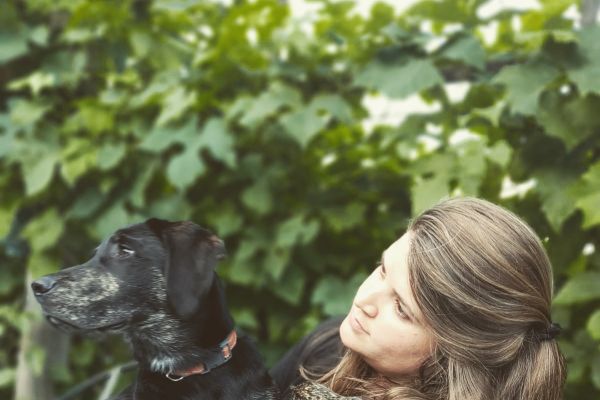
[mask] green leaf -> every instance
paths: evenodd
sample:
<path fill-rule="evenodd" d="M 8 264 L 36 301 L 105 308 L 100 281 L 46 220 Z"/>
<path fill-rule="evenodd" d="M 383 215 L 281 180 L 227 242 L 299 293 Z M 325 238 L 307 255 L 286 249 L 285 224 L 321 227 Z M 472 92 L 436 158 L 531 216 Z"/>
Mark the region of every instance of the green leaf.
<path fill-rule="evenodd" d="M 268 183 L 263 179 L 256 182 L 256 183 L 245 190 L 242 195 L 242 200 L 245 206 L 262 216 L 271 210 L 273 201 Z"/>
<path fill-rule="evenodd" d="M 66 43 L 71 44 L 83 44 L 86 42 L 90 41 L 99 36 L 100 32 L 94 30 L 89 28 L 84 28 L 72 28 L 67 30 L 63 32 L 62 36 L 62 40 Z"/>
<path fill-rule="evenodd" d="M 499 125 L 499 121 L 505 108 L 506 104 L 502 101 L 498 101 L 493 105 L 489 107 L 483 108 L 478 108 L 473 111 L 473 114 L 483 117 L 489 120 L 492 125 L 497 126 Z"/>
<path fill-rule="evenodd" d="M 416 215 L 429 208 L 439 202 L 440 200 L 449 195 L 449 190 L 447 178 L 445 175 L 441 174 L 427 179 L 420 179 L 416 180 L 411 189 L 412 205 L 412 215 Z"/>
<path fill-rule="evenodd" d="M 150 83 L 146 87 L 145 85 L 143 91 L 133 96 L 130 101 L 130 106 L 136 108 L 153 103 L 151 104 L 157 103 L 160 99 L 165 98 L 168 92 L 174 87 L 179 84 L 176 73 L 175 75 L 172 71 L 164 71 L 154 75 Z"/>
<path fill-rule="evenodd" d="M 119 164 L 119 163 L 124 157 L 126 153 L 126 146 L 122 143 L 118 143 L 116 144 L 104 144 L 99 150 L 97 154 L 97 161 L 98 167 L 102 170 L 107 170 L 111 169 Z"/>
<path fill-rule="evenodd" d="M 45 72 L 37 71 L 20 79 L 15 80 L 9 83 L 8 88 L 12 90 L 18 91 L 27 88 L 29 88 L 34 96 L 38 96 L 42 90 L 46 88 L 55 86 L 56 83 L 54 75 Z"/>
<path fill-rule="evenodd" d="M 486 54 L 481 44 L 478 39 L 472 36 L 466 36 L 468 37 L 463 37 L 453 43 L 442 51 L 441 55 L 446 58 L 459 61 L 465 64 L 473 66 L 481 70 L 485 67 L 485 62 Z"/>
<path fill-rule="evenodd" d="M 152 162 L 146 165 L 142 172 L 139 174 L 130 192 L 130 200 L 132 204 L 136 207 L 141 208 L 145 206 L 146 199 L 145 196 L 145 192 L 151 180 L 154 175 L 157 168 L 157 162 Z"/>
<path fill-rule="evenodd" d="M 572 70 L 569 74 L 570 79 L 577 85 L 582 95 L 590 94 L 591 93 L 600 94 L 600 61 L 593 64 L 589 62 L 577 69 Z"/>
<path fill-rule="evenodd" d="M 138 148 L 154 153 L 159 153 L 169 148 L 175 144 L 180 143 L 187 146 L 192 141 L 197 141 L 198 132 L 197 123 L 197 118 L 193 117 L 188 119 L 184 124 L 175 127 L 171 126 L 155 126 L 150 132 L 139 144 Z"/>
<path fill-rule="evenodd" d="M 15 368 L 6 367 L 8 368 L 4 368 L 0 369 L 0 388 L 3 388 L 11 386 L 14 382 L 16 377 L 16 372 Z"/>
<path fill-rule="evenodd" d="M 591 374 L 590 374 L 592 382 L 595 388 L 600 390 L 600 354 L 595 354 L 592 359 L 591 362 Z"/>
<path fill-rule="evenodd" d="M 291 253 L 290 248 L 285 248 L 278 246 L 273 246 L 269 249 L 264 262 L 265 268 L 270 276 L 276 281 L 279 282 L 283 273 L 288 265 L 290 259 Z"/>
<path fill-rule="evenodd" d="M 225 119 L 229 121 L 236 118 L 241 114 L 245 112 L 250 109 L 256 101 L 256 99 L 246 96 L 239 96 L 235 101 L 228 106 L 225 115 Z"/>
<path fill-rule="evenodd" d="M 95 223 L 89 226 L 90 230 L 94 237 L 101 240 L 107 237 L 115 231 L 115 230 L 127 225 L 131 222 L 129 216 L 122 203 L 115 203 L 96 219 Z"/>
<path fill-rule="evenodd" d="M 90 141 L 83 139 L 72 139 L 63 150 L 61 156 L 61 173 L 65 180 L 72 186 L 78 178 L 84 175 L 90 170 L 96 166 L 97 158 L 97 150 Z"/>
<path fill-rule="evenodd" d="M 8 31 L 0 31 L 0 43 L 3 43 L 0 47 L 0 64 L 6 63 L 6 62 L 23 55 L 27 53 L 28 49 L 27 40 L 28 42 L 27 32 L 24 28 L 20 28 L 12 32 Z"/>
<path fill-rule="evenodd" d="M 324 216 L 329 226 L 331 226 L 334 231 L 339 232 L 355 227 L 364 222 L 364 215 L 366 210 L 366 206 L 363 203 L 352 202 L 344 207 L 329 209 L 325 211 Z"/>
<path fill-rule="evenodd" d="M 12 125 L 7 114 L 0 114 L 0 159 L 12 153 L 15 147 L 15 133 Z"/>
<path fill-rule="evenodd" d="M 318 113 L 322 110 L 325 111 L 340 121 L 346 123 L 351 123 L 353 118 L 352 109 L 345 99 L 338 95 L 330 94 L 320 94 L 313 98 L 308 107 Z"/>
<path fill-rule="evenodd" d="M 11 103 L 11 120 L 15 125 L 29 130 L 34 124 L 38 122 L 51 107 L 49 104 L 44 104 L 38 101 L 19 100 Z"/>
<path fill-rule="evenodd" d="M 279 280 L 277 284 L 270 286 L 271 291 L 280 298 L 292 305 L 298 305 L 300 302 L 305 284 L 306 278 L 300 269 L 296 267 L 287 268 L 281 279 Z"/>
<path fill-rule="evenodd" d="M 506 168 L 511 158 L 512 152 L 512 148 L 503 140 L 501 140 L 496 142 L 493 146 L 486 148 L 485 154 L 488 159 L 497 164 L 502 168 Z"/>
<path fill-rule="evenodd" d="M 15 203 L 11 205 L 3 205 L 0 209 L 0 237 L 3 238 L 7 235 L 11 228 L 12 222 L 13 224 L 13 219 L 17 210 L 18 205 L 19 204 Z"/>
<path fill-rule="evenodd" d="M 42 73 L 50 75 L 53 81 L 57 85 L 73 86 L 82 78 L 85 70 L 86 60 L 86 55 L 83 51 L 65 50 L 60 51 L 51 53 L 47 58 L 44 58 L 41 70 Z"/>
<path fill-rule="evenodd" d="M 298 238 L 298 242 L 303 245 L 310 243 L 315 237 L 318 233 L 320 229 L 320 223 L 316 220 L 312 219 L 307 222 L 299 233 Z"/>
<path fill-rule="evenodd" d="M 538 104 L 538 100 L 539 96 L 549 83 L 553 81 L 558 75 L 558 71 L 553 67 L 547 64 L 542 64 L 530 63 L 528 64 L 514 65 L 505 67 L 494 77 L 493 82 L 499 83 L 506 86 L 507 101 L 513 112 L 528 115 L 535 114 Z"/>
<path fill-rule="evenodd" d="M 329 120 L 329 116 L 320 115 L 308 106 L 299 110 L 294 111 L 284 115 L 279 119 L 290 136 L 296 140 L 304 149 L 318 132 L 322 130 L 327 124 Z"/>
<path fill-rule="evenodd" d="M 270 85 L 267 91 L 263 92 L 258 98 L 249 103 L 249 108 L 244 114 L 240 121 L 241 124 L 251 128 L 256 127 L 269 116 L 273 114 L 284 106 L 295 107 L 299 106 L 302 102 L 300 92 L 296 89 L 276 81 Z"/>
<path fill-rule="evenodd" d="M 2 268 L 0 271 L 0 296 L 6 296 L 10 295 L 11 291 L 18 287 L 22 284 L 22 278 L 14 273 L 8 268 Z M 0 325 L 0 337 L 2 337 L 2 325 Z"/>
<path fill-rule="evenodd" d="M 170 220 L 176 220 L 189 219 L 191 216 L 192 208 L 187 200 L 184 192 L 178 192 L 169 195 L 165 194 L 163 196 L 153 199 L 145 208 L 147 215 L 152 215 L 158 218 Z"/>
<path fill-rule="evenodd" d="M 260 243 L 253 238 L 244 238 L 241 242 L 235 254 L 235 260 L 234 264 L 244 264 L 250 261 L 254 256 L 260 249 Z"/>
<path fill-rule="evenodd" d="M 459 180 L 459 186 L 464 195 L 476 196 L 479 192 L 479 187 L 486 170 L 485 157 L 485 152 L 487 149 L 482 139 L 474 139 L 465 141 L 453 146 L 457 155 L 457 159 L 455 175 Z M 447 178 L 443 179 L 447 182 Z M 448 187 L 446 183 L 446 188 Z"/>
<path fill-rule="evenodd" d="M 565 284 L 560 290 L 553 302 L 558 305 L 570 305 L 584 303 L 593 300 L 600 299 L 600 273 L 596 272 L 585 272 L 575 276 L 567 281 Z"/>
<path fill-rule="evenodd" d="M 172 184 L 180 190 L 184 190 L 187 188 L 201 176 L 205 173 L 206 168 L 198 153 L 196 146 L 190 146 L 183 152 L 175 156 L 171 159 L 167 168 L 167 177 Z"/>
<path fill-rule="evenodd" d="M 278 226 L 276 237 L 276 245 L 284 248 L 291 247 L 298 243 L 305 244 L 311 241 L 317 233 L 319 229 L 319 225 L 317 221 L 313 220 L 307 223 L 305 219 L 304 215 L 297 215 L 288 219 Z"/>
<path fill-rule="evenodd" d="M 597 129 L 600 129 L 600 113 L 597 112 L 600 108 L 600 97 L 595 96 L 579 97 L 563 97 L 559 93 L 551 92 L 543 95 L 540 101 L 540 106 L 537 114 L 539 122 L 544 128 L 546 133 L 561 140 L 569 151 L 590 136 L 596 133 Z"/>
<path fill-rule="evenodd" d="M 30 40 L 38 45 L 42 46 L 46 45 L 48 41 L 49 33 L 48 27 L 41 25 L 33 29 L 30 33 Z"/>
<path fill-rule="evenodd" d="M 435 85 L 443 83 L 443 79 L 433 64 L 431 60 L 424 60 L 414 59 L 400 65 L 394 64 L 388 64 L 377 61 L 372 62 L 355 77 L 354 84 L 376 90 L 391 97 L 398 98 L 403 98 L 415 93 L 431 87 Z"/>
<path fill-rule="evenodd" d="M 140 149 L 149 151 L 154 153 L 158 153 L 163 151 L 168 148 L 172 145 L 178 142 L 178 138 L 174 132 L 174 130 L 169 128 L 160 126 L 159 128 L 158 126 L 153 129 L 144 138 L 139 144 L 138 147 Z"/>
<path fill-rule="evenodd" d="M 600 224 L 600 189 L 597 192 L 579 199 L 575 203 L 576 207 L 582 210 L 584 215 L 584 222 L 581 228 L 588 229 L 596 225 Z"/>
<path fill-rule="evenodd" d="M 86 131 L 96 135 L 105 132 L 109 132 L 113 130 L 115 124 L 113 111 L 102 105 L 94 99 L 81 101 L 78 105 L 78 111 L 72 115 L 65 123 L 64 128 L 65 131 L 71 133 L 76 133 L 80 131 Z"/>
<path fill-rule="evenodd" d="M 103 106 L 108 106 L 117 108 L 123 106 L 127 99 L 127 93 L 123 90 L 110 87 L 104 90 L 100 93 L 98 95 L 99 104 Z"/>
<path fill-rule="evenodd" d="M 242 329 L 248 329 L 255 330 L 259 328 L 259 323 L 253 311 L 248 309 L 235 309 L 231 308 L 230 310 L 236 325 L 242 327 Z"/>
<path fill-rule="evenodd" d="M 564 353 L 568 361 L 568 366 L 569 370 L 566 379 L 567 383 L 580 383 L 587 375 L 589 363 L 586 350 L 581 348 L 576 342 L 561 341 L 560 346 L 561 352 Z"/>
<path fill-rule="evenodd" d="M 600 207 L 598 206 L 600 203 L 600 162 L 595 163 L 597 164 L 592 165 L 586 173 L 582 177 L 581 181 L 572 188 L 569 192 L 576 200 L 575 202 L 575 206 L 582 210 L 584 217 L 583 228 L 587 229 L 600 223 Z"/>
<path fill-rule="evenodd" d="M 317 284 L 312 294 L 311 301 L 313 305 L 321 305 L 324 313 L 330 316 L 334 316 L 345 315 L 349 310 L 356 292 L 361 283 L 366 279 L 367 275 L 363 273 L 359 273 L 347 281 L 341 279 L 333 276 L 327 276 L 321 279 Z"/>
<path fill-rule="evenodd" d="M 212 118 L 204 125 L 200 139 L 199 147 L 208 149 L 215 158 L 223 162 L 231 168 L 235 168 L 237 163 L 234 148 L 234 141 L 231 134 L 228 129 L 225 121 L 220 118 Z"/>
<path fill-rule="evenodd" d="M 575 180 L 575 177 L 565 171 L 555 170 L 542 170 L 534 175 L 538 182 L 537 188 L 538 188 L 542 202 L 542 208 L 548 220 L 556 232 L 560 232 L 563 223 L 575 210 L 575 203 L 569 189 Z"/>
<path fill-rule="evenodd" d="M 600 340 L 600 310 L 596 310 L 589 318 L 586 327 L 588 332 L 592 338 L 596 340 Z"/>
<path fill-rule="evenodd" d="M 153 39 L 147 32 L 139 31 L 134 31 L 129 35 L 130 42 L 136 56 L 142 58 L 146 56 L 152 50 L 153 46 Z"/>
<path fill-rule="evenodd" d="M 23 172 L 27 196 L 32 196 L 40 192 L 46 188 L 50 182 L 54 174 L 55 168 L 59 160 L 59 155 L 50 149 L 47 152 L 42 154 L 38 157 L 33 157 L 28 161 L 22 163 Z"/>
<path fill-rule="evenodd" d="M 208 217 L 211 225 L 215 226 L 215 230 L 217 234 L 221 237 L 226 237 L 235 233 L 239 231 L 242 226 L 243 222 L 243 218 L 240 213 L 234 210 L 228 208 L 217 210 L 209 216 Z"/>
<path fill-rule="evenodd" d="M 56 244 L 63 232 L 64 226 L 64 220 L 59 215 L 55 208 L 50 208 L 27 225 L 23 232 L 24 237 L 28 239 L 31 247 L 33 251 L 38 253 L 50 248 Z"/>
<path fill-rule="evenodd" d="M 578 35 L 579 43 L 579 53 L 584 60 L 569 71 L 569 77 L 578 87 L 582 95 L 594 92 L 600 95 L 600 46 L 598 38 L 600 35 L 600 26 L 585 27 Z"/>
<path fill-rule="evenodd" d="M 46 252 L 38 252 L 32 251 L 29 256 L 27 263 L 27 269 L 31 276 L 38 277 L 57 272 L 60 268 L 60 262 L 51 256 Z M 17 325 L 23 323 L 22 321 L 17 321 Z M 30 321 L 26 321 L 26 323 Z"/>
<path fill-rule="evenodd" d="M 433 0 L 424 0 L 414 3 L 406 12 L 407 15 L 421 19 L 437 21 L 449 23 L 455 22 L 463 24 L 470 21 L 475 18 L 474 8 L 481 3 L 478 2 L 464 3 L 452 1 L 441 2 Z"/>
<path fill-rule="evenodd" d="M 68 211 L 66 215 L 67 219 L 71 219 L 73 218 L 78 219 L 87 218 L 99 209 L 104 200 L 104 199 L 100 191 L 95 187 L 93 187 L 88 189 L 77 197 L 74 204 L 72 206 Z"/>
<path fill-rule="evenodd" d="M 231 282 L 246 286 L 260 286 L 258 285 L 263 279 L 263 275 L 256 264 L 257 263 L 251 262 L 239 263 L 236 256 L 236 261 L 232 262 L 227 272 L 228 278 Z"/>
<path fill-rule="evenodd" d="M 196 100 L 196 92 L 189 92 L 182 87 L 179 86 L 169 93 L 163 102 L 163 108 L 156 122 L 156 126 L 163 126 L 168 122 L 181 116 Z"/>
<path fill-rule="evenodd" d="M 197 2 L 194 0 L 159 0 L 152 4 L 152 9 L 155 11 L 165 11 L 170 13 L 174 13 L 185 12 L 192 7 L 197 5 Z"/>

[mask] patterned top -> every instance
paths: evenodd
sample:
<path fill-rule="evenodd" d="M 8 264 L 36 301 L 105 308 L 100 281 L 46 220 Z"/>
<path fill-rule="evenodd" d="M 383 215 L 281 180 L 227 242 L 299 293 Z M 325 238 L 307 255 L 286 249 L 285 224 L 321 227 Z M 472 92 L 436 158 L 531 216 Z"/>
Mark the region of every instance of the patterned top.
<path fill-rule="evenodd" d="M 287 400 L 361 400 L 360 397 L 350 397 L 338 395 L 326 387 L 320 384 L 312 382 L 305 382 L 295 386 L 291 390 L 291 397 Z"/>

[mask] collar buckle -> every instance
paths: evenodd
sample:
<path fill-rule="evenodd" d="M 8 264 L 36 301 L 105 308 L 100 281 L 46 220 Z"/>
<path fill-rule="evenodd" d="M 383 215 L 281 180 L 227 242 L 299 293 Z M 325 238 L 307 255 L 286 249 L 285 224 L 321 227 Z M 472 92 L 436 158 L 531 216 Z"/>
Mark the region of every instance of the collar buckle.
<path fill-rule="evenodd" d="M 225 362 L 226 361 L 230 359 L 232 355 L 232 348 L 230 344 L 228 343 L 227 343 L 222 347 L 222 351 Z"/>
<path fill-rule="evenodd" d="M 170 372 L 165 375 L 165 377 L 168 379 L 174 382 L 177 382 L 183 380 L 185 377 L 186 376 L 174 375 Z"/>
<path fill-rule="evenodd" d="M 232 351 L 237 342 L 237 334 L 234 328 L 230 333 L 218 346 L 216 349 L 216 358 L 207 360 L 199 365 L 190 369 L 182 371 L 171 371 L 165 375 L 166 378 L 174 382 L 178 382 L 191 375 L 203 375 L 208 373 L 214 368 L 220 366 L 232 358 Z"/>

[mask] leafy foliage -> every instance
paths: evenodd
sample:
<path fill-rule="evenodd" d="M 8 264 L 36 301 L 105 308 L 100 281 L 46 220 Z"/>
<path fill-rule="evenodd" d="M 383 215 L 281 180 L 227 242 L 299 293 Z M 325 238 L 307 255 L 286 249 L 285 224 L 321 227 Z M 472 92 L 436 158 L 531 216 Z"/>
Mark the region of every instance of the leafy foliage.
<path fill-rule="evenodd" d="M 118 227 L 153 216 L 171 219 L 192 219 L 215 230 L 226 241 L 230 256 L 219 268 L 238 324 L 257 336 L 270 363 L 327 315 L 343 313 L 356 287 L 383 250 L 402 232 L 411 216 L 450 194 L 478 195 L 504 205 L 525 218 L 544 239 L 553 262 L 558 291 L 554 317 L 566 330 L 560 342 L 569 359 L 567 399 L 593 399 L 600 395 L 600 253 L 600 157 L 600 27 L 575 28 L 563 14 L 571 1 L 542 1 L 541 10 L 506 10 L 486 19 L 477 15 L 483 1 L 421 1 L 399 15 L 386 4 L 377 3 L 366 17 L 354 11 L 352 2 L 311 1 L 316 8 L 311 18 L 297 19 L 286 5 L 274 0 L 238 1 L 229 6 L 213 1 L 166 0 L 105 2 L 89 0 L 7 0 L 0 4 L 0 234 L 2 241 L 0 280 L 0 340 L 6 352 L 0 355 L 0 397 L 8 397 L 13 380 L 19 336 L 28 317 L 22 313 L 24 266 L 35 276 L 83 261 L 98 240 Z M 62 389 L 127 357 L 122 348 L 102 352 L 94 343 L 75 340 L 71 370 L 55 378 Z M 422 99 L 429 111 L 411 113 L 399 123 L 386 123 L 364 100 L 371 95 L 392 100 Z M 452 97 L 452 82 L 463 82 L 468 90 L 460 100 Z M 506 184 L 534 183 L 523 193 L 511 194 Z M 496 39 L 484 39 L 483 31 L 495 22 Z"/>

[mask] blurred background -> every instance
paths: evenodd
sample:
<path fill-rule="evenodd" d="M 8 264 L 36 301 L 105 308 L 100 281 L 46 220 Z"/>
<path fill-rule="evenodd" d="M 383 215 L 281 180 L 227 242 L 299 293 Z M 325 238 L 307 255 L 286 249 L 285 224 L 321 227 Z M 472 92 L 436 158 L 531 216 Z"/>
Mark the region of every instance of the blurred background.
<path fill-rule="evenodd" d="M 219 267 L 237 325 L 256 338 L 269 365 L 296 341 L 328 316 L 346 313 L 357 286 L 372 269 L 382 250 L 403 233 L 411 216 L 447 196 L 463 194 L 486 198 L 518 213 L 539 233 L 554 264 L 556 293 L 553 318 L 565 328 L 559 340 L 569 368 L 565 399 L 600 399 L 600 57 L 599 0 L 284 1 L 130 0 L 0 0 L 0 399 L 104 399 L 128 380 L 127 373 L 88 379 L 130 361 L 130 353 L 119 337 L 98 341 L 58 333 L 43 320 L 28 288 L 32 278 L 86 261 L 99 240 L 116 229 L 152 216 L 175 220 L 190 219 L 215 231 L 226 242 L 229 256 Z"/>

